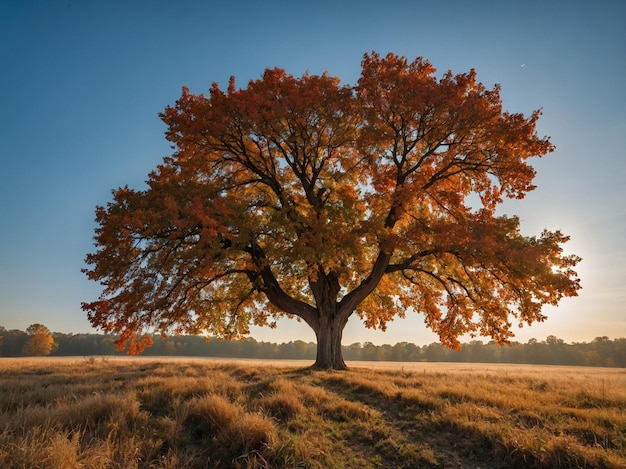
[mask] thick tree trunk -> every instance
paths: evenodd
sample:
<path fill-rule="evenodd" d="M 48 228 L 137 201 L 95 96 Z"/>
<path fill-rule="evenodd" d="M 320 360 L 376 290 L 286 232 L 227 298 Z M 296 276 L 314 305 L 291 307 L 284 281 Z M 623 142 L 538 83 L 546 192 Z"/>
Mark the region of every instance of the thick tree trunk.
<path fill-rule="evenodd" d="M 319 324 L 319 328 L 316 332 L 317 344 L 317 353 L 316 360 L 313 366 L 314 369 L 322 369 L 345 370 L 348 368 L 343 359 L 341 345 L 343 330 L 348 319 L 342 320 L 335 318 L 331 320 L 326 320 L 322 319 Z"/>

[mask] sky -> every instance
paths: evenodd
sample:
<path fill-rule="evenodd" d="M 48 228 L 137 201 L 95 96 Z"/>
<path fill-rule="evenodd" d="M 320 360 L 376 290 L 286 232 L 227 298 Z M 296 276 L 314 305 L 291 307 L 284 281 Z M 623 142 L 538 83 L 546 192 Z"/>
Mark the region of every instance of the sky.
<path fill-rule="evenodd" d="M 518 342 L 554 335 L 568 342 L 588 342 L 599 336 L 626 337 L 626 7 L 624 0 L 532 0 L 516 1 L 412 0 L 299 2 L 295 1 L 51 0 L 0 1 L 0 326 L 24 330 L 33 323 L 42 323 L 55 332 L 95 333 L 79 303 L 96 299 L 101 289 L 81 273 L 86 253 L 93 252 L 94 209 L 111 201 L 111 190 L 126 185 L 140 190 L 150 171 L 172 152 L 157 114 L 180 97 L 182 85 L 197 93 L 206 92 L 214 81 L 224 88 L 232 74 L 240 86 L 261 76 L 265 68 L 279 67 L 294 75 L 328 73 L 356 85 L 364 52 L 427 58 L 439 72 L 463 73 L 476 68 L 479 80 L 489 87 L 499 82 L 505 110 L 526 113 L 542 108 L 537 133 L 550 136 L 557 150 L 534 163 L 538 188 L 522 200 L 506 201 L 500 212 L 520 215 L 523 233 L 536 236 L 545 228 L 572 235 L 566 250 L 584 258 L 578 269 L 583 288 L 578 296 L 544 310 L 550 319 L 515 331 Z M 391 323 L 386 332 L 369 330 L 354 316 L 344 330 L 343 343 L 365 342 L 393 344 L 404 341 L 425 345 L 438 339 L 424 327 L 423 316 L 415 312 Z M 316 340 L 306 324 L 284 319 L 276 329 L 252 328 L 252 338 L 265 341 Z"/>

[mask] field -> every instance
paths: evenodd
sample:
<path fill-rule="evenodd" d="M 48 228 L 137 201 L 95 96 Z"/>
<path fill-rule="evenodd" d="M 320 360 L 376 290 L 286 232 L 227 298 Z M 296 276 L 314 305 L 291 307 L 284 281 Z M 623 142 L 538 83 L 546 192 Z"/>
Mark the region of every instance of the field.
<path fill-rule="evenodd" d="M 626 468 L 626 369 L 531 366 L 418 363 L 349 363 L 349 372 L 324 372 L 305 369 L 309 362 L 227 361 L 206 359 L 82 358 L 0 359 L 0 468 L 226 468 L 230 467 L 277 468 L 528 468 Z"/>

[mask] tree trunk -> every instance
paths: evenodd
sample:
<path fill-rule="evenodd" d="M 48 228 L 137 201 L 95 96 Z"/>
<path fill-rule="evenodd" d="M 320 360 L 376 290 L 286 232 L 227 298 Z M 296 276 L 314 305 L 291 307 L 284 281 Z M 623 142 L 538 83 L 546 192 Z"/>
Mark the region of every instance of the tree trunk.
<path fill-rule="evenodd" d="M 347 318 L 344 320 L 340 320 L 336 317 L 332 319 L 321 318 L 317 332 L 316 330 L 317 346 L 317 353 L 316 360 L 313 366 L 314 369 L 346 370 L 347 368 L 342 355 L 341 343 L 343 330 L 347 322 Z"/>

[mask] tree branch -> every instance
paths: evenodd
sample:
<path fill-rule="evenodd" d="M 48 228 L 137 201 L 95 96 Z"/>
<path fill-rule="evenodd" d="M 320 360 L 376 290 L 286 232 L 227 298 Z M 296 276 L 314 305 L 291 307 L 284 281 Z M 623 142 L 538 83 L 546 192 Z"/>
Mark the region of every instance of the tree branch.
<path fill-rule="evenodd" d="M 273 305 L 285 312 L 299 317 L 305 321 L 313 330 L 317 331 L 319 326 L 316 309 L 307 303 L 292 297 L 283 290 L 268 264 L 262 248 L 257 243 L 253 243 L 244 250 L 250 254 L 255 265 L 259 267 L 258 275 L 262 279 L 262 284 L 259 289 Z"/>
<path fill-rule="evenodd" d="M 412 263 L 421 258 L 437 253 L 441 252 L 441 250 L 435 249 L 430 249 L 421 251 L 409 257 L 398 263 L 388 265 L 385 272 L 390 273 L 410 268 Z"/>
<path fill-rule="evenodd" d="M 386 253 L 381 250 L 367 278 L 362 281 L 356 288 L 343 297 L 339 304 L 339 314 L 349 316 L 364 299 L 375 290 L 386 271 L 388 265 L 393 253 Z"/>

